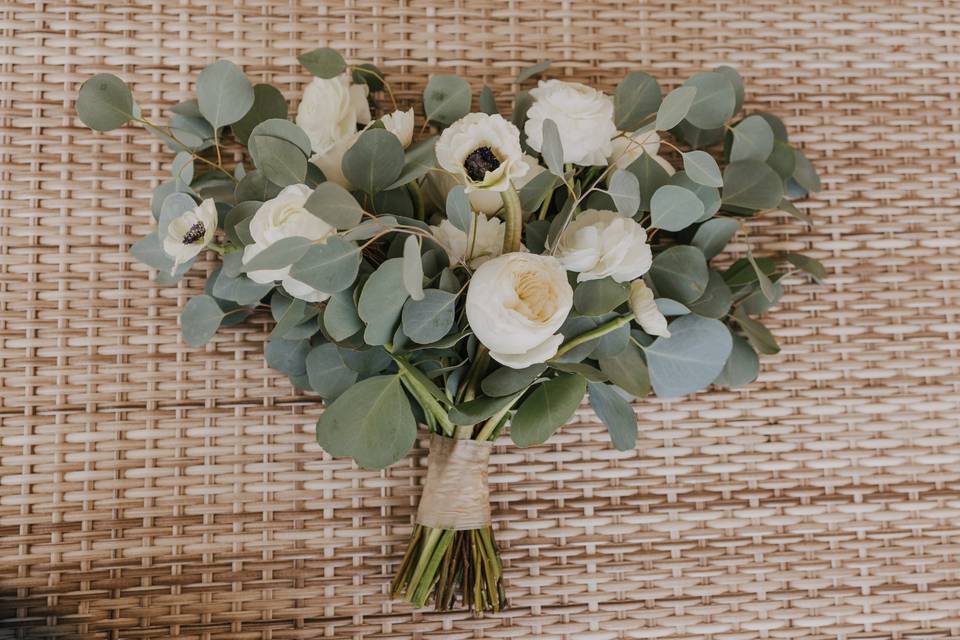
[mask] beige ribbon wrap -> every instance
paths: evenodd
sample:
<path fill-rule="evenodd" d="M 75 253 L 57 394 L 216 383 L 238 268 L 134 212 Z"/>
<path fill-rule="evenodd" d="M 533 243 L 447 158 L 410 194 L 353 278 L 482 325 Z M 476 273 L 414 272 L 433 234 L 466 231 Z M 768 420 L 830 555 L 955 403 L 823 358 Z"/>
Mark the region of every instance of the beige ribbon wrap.
<path fill-rule="evenodd" d="M 488 481 L 488 466 L 492 442 L 452 438 L 431 434 L 426 478 L 417 514 L 417 522 L 422 525 L 451 530 L 479 529 L 488 526 L 491 521 Z"/>

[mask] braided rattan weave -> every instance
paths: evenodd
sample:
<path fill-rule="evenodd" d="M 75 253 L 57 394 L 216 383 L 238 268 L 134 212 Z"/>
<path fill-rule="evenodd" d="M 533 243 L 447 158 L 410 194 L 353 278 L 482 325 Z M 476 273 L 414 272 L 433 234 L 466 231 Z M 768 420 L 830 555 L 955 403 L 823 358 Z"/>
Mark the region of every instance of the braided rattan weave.
<path fill-rule="evenodd" d="M 425 638 L 936 638 L 960 635 L 960 8 L 953 0 L 666 1 L 354 0 L 324 3 L 271 0 L 180 2 L 6 2 L 0 10 L 0 638 L 162 639 Z M 320 452 L 311 431 L 319 406 L 264 365 L 265 319 L 224 331 L 206 349 L 189 349 L 178 336 L 178 309 L 202 284 L 201 274 L 177 288 L 157 286 L 126 250 L 151 227 L 148 196 L 172 159 L 142 130 L 96 135 L 79 124 L 72 107 L 81 80 L 108 69 L 131 81 L 146 113 L 155 114 L 187 95 L 201 66 L 223 56 L 296 95 L 305 79 L 294 55 L 322 44 L 382 66 L 407 102 L 417 98 L 429 73 L 447 70 L 505 90 L 519 68 L 549 57 L 556 73 L 609 89 L 629 70 L 646 69 L 672 87 L 680 76 L 726 62 L 747 77 L 748 105 L 782 115 L 824 178 L 825 191 L 807 206 L 818 222 L 812 230 L 780 215 L 757 220 L 750 233 L 758 247 L 805 250 L 825 261 L 833 276 L 823 287 L 793 277 L 783 304 L 767 318 L 785 347 L 779 356 L 765 358 L 761 380 L 743 392 L 712 391 L 683 401 L 641 403 L 641 446 L 618 454 L 587 409 L 546 445 L 522 450 L 501 443 L 492 459 L 493 506 L 512 608 L 502 616 L 414 613 L 384 595 L 415 512 L 423 450 L 384 473 L 363 471 Z"/>

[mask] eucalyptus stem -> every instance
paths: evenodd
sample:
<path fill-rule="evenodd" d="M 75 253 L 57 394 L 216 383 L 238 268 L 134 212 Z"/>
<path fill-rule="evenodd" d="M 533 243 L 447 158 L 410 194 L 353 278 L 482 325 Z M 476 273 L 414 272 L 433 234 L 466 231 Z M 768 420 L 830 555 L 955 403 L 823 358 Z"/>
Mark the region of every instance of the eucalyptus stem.
<path fill-rule="evenodd" d="M 503 204 L 503 216 L 505 224 L 505 230 L 502 251 L 503 254 L 515 252 L 519 251 L 521 244 L 521 237 L 523 224 L 521 203 L 516 191 L 511 184 L 505 191 L 501 192 L 501 196 Z"/>
<path fill-rule="evenodd" d="M 561 345 L 553 359 L 560 357 L 578 346 L 611 332 L 629 323 L 633 318 L 633 313 L 628 314 L 611 320 L 604 324 L 571 339 Z"/>

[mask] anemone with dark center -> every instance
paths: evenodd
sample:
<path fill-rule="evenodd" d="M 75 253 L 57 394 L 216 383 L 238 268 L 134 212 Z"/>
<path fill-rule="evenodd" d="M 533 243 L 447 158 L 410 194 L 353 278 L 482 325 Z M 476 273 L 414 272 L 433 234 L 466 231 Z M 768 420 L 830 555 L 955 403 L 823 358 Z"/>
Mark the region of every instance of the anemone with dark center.
<path fill-rule="evenodd" d="M 487 172 L 495 171 L 500 165 L 500 161 L 494 153 L 489 147 L 484 146 L 476 149 L 466 156 L 463 163 L 466 172 L 470 179 L 480 183 L 484 179 Z"/>
<path fill-rule="evenodd" d="M 206 230 L 203 222 L 198 222 L 191 226 L 190 228 L 183 237 L 182 242 L 185 245 L 190 245 L 204 237 Z"/>

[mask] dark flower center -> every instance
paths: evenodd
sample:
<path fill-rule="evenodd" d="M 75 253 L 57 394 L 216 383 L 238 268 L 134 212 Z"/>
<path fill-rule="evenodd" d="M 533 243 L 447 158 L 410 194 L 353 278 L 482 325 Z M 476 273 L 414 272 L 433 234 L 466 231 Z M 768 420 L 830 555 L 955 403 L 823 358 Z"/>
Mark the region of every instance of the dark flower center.
<path fill-rule="evenodd" d="M 483 180 L 487 172 L 496 170 L 501 164 L 498 158 L 489 147 L 484 146 L 476 149 L 469 154 L 464 160 L 464 167 L 467 174 L 471 180 L 478 182 Z"/>
<path fill-rule="evenodd" d="M 206 230 L 203 222 L 197 222 L 191 227 L 183 237 L 182 242 L 185 245 L 189 245 L 203 238 Z"/>

